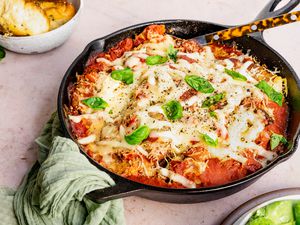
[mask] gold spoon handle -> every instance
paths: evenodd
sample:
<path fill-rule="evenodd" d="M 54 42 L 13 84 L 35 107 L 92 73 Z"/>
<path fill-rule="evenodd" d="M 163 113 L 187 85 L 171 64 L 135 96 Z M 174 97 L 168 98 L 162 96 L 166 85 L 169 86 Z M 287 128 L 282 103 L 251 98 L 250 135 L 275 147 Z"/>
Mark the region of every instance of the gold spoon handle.
<path fill-rule="evenodd" d="M 201 45 L 202 44 L 209 44 L 238 37 L 244 36 L 244 35 L 256 32 L 261 31 L 275 27 L 291 23 L 298 21 L 300 21 L 300 11 L 294 11 L 296 12 L 292 12 L 284 14 L 278 16 L 265 19 L 256 21 L 248 24 L 230 28 L 228 29 L 219 31 L 204 35 L 203 37 L 195 38 L 195 39 L 199 41 Z M 207 43 L 202 43 L 200 42 L 206 42 Z"/>

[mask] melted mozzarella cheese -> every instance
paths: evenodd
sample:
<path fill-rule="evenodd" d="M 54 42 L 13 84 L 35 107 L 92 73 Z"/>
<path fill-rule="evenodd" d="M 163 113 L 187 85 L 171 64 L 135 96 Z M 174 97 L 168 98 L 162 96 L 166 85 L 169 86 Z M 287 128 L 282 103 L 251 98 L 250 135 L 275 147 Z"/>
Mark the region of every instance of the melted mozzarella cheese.
<path fill-rule="evenodd" d="M 228 158 L 228 157 L 233 159 L 242 163 L 245 163 L 247 160 L 248 159 L 244 157 L 239 154 L 238 154 L 231 149 L 226 147 L 227 148 L 214 147 L 208 146 L 208 150 L 212 156 L 216 157 L 220 159 L 224 159 Z"/>
<path fill-rule="evenodd" d="M 189 180 L 183 176 L 179 174 L 175 173 L 172 171 L 168 170 L 164 168 L 160 168 L 160 171 L 161 175 L 162 175 L 169 178 L 169 179 L 179 183 L 188 188 L 196 188 L 196 184 L 193 182 Z"/>
<path fill-rule="evenodd" d="M 98 112 L 88 114 L 84 114 L 76 116 L 73 116 L 69 115 L 69 119 L 76 123 L 79 123 L 82 119 L 83 118 L 91 120 L 103 119 L 107 122 L 112 122 L 114 121 L 109 114 L 105 111 L 96 111 Z"/>
<path fill-rule="evenodd" d="M 262 119 L 264 119 L 263 115 L 247 110 L 243 107 L 239 107 L 241 108 L 235 116 L 235 120 L 228 128 L 230 140 L 230 149 L 237 152 L 244 149 L 257 150 L 259 155 L 266 157 L 267 160 L 271 160 L 275 155 L 274 153 L 266 150 L 260 146 L 254 143 L 259 134 L 263 131 L 264 127 Z"/>
<path fill-rule="evenodd" d="M 168 127 L 173 126 L 171 125 L 173 124 L 168 121 L 160 121 L 149 116 L 147 111 L 141 111 L 136 113 L 140 119 L 141 121 L 141 125 L 146 125 L 151 129 L 162 129 L 164 127 Z"/>
<path fill-rule="evenodd" d="M 140 146 L 138 146 L 136 147 L 137 151 L 146 156 L 148 156 L 149 155 L 147 151 L 143 148 Z"/>
<path fill-rule="evenodd" d="M 252 61 L 248 61 L 244 63 L 238 71 L 238 72 L 246 77 L 248 81 L 252 82 L 253 83 L 257 83 L 256 79 L 251 76 L 248 70 L 247 70 L 250 65 L 254 63 Z"/>
<path fill-rule="evenodd" d="M 226 63 L 226 67 L 229 69 L 232 69 L 234 67 L 234 63 L 230 60 L 229 59 L 225 59 L 224 62 Z"/>
<path fill-rule="evenodd" d="M 152 112 L 164 114 L 164 112 L 161 106 L 157 105 L 153 106 L 149 106 L 148 109 L 149 112 Z"/>
<path fill-rule="evenodd" d="M 140 59 L 141 58 L 135 57 L 130 57 L 130 59 L 129 57 L 125 63 L 125 66 L 131 68 L 132 68 L 141 64 Z"/>
<path fill-rule="evenodd" d="M 97 135 L 94 134 L 90 135 L 86 137 L 79 139 L 78 138 L 78 143 L 84 145 L 86 145 L 92 143 L 96 140 L 96 136 Z"/>
<path fill-rule="evenodd" d="M 230 59 L 220 60 L 216 59 L 210 47 L 205 45 L 203 52 L 192 53 L 178 52 L 177 62 L 169 61 L 163 64 L 150 66 L 143 62 L 148 56 L 153 55 L 167 56 L 169 46 L 176 44 L 171 36 L 166 35 L 165 41 L 156 43 L 155 41 L 146 43 L 131 51 L 125 52 L 123 56 L 112 62 L 99 58 L 96 62 L 103 62 L 117 69 L 130 67 L 134 74 L 134 84 L 127 85 L 120 81 L 112 79 L 109 73 L 101 72 L 96 85 L 98 92 L 96 96 L 103 98 L 109 105 L 104 111 L 93 112 L 91 109 L 88 114 L 68 117 L 77 124 L 82 118 L 97 119 L 101 118 L 107 123 L 113 123 L 120 133 L 112 140 L 104 140 L 96 141 L 96 136 L 90 136 L 77 140 L 81 145 L 93 142 L 97 143 L 99 150 L 104 155 L 103 161 L 108 164 L 112 161 L 111 154 L 116 148 L 133 150 L 142 155 L 148 157 L 148 151 L 140 145 L 128 145 L 124 139 L 126 133 L 121 121 L 128 115 L 134 114 L 138 118 L 139 124 L 148 126 L 151 130 L 150 137 L 156 137 L 165 142 L 169 142 L 173 153 L 180 155 L 191 147 L 193 141 L 202 141 L 201 134 L 206 134 L 213 139 L 217 139 L 219 144 L 215 147 L 204 144 L 212 157 L 216 157 L 222 160 L 230 158 L 242 163 L 248 161 L 243 151 L 252 150 L 266 158 L 259 161 L 264 165 L 267 161 L 275 157 L 275 153 L 266 150 L 254 142 L 264 128 L 264 114 L 256 113 L 251 109 L 240 106 L 245 98 L 252 97 L 262 101 L 267 97 L 254 85 L 258 82 L 256 78 L 256 72 L 248 69 L 255 61 L 247 61 L 243 63 L 244 56 L 239 56 L 240 67 L 235 69 L 235 64 Z M 196 75 L 208 80 L 215 89 L 215 93 L 199 93 L 184 100 L 179 97 L 192 88 L 184 81 L 185 75 Z M 171 100 L 179 100 L 183 108 L 183 117 L 175 121 L 168 120 L 161 106 Z M 202 107 L 203 102 L 210 96 L 217 93 L 225 93 L 224 105 L 214 110 L 216 117 L 209 116 L 210 110 Z M 178 174 L 164 168 L 159 168 L 160 174 L 189 188 L 196 187 L 195 183 Z M 225 68 L 235 70 L 247 78 L 247 82 L 234 79 L 225 72 Z M 282 79 L 273 79 L 270 83 L 276 90 L 282 91 Z M 138 91 L 142 91 L 142 98 L 133 98 Z M 202 173 L 207 165 L 202 163 L 199 167 Z M 150 113 L 163 114 L 158 117 L 151 117 Z M 271 116 L 273 110 L 266 109 Z M 197 61 L 192 63 L 186 57 Z M 148 175 L 147 168 L 144 172 Z"/>
<path fill-rule="evenodd" d="M 194 96 L 192 97 L 186 101 L 186 102 L 188 106 L 192 106 L 194 104 L 198 101 L 199 101 L 199 97 L 198 96 Z"/>
<path fill-rule="evenodd" d="M 264 128 L 263 121 L 263 116 L 257 113 L 252 112 L 247 110 L 243 107 L 240 107 L 239 111 L 235 114 L 233 123 L 229 125 L 228 131 L 229 135 L 228 145 L 225 147 L 208 147 L 209 152 L 214 156 L 221 159 L 229 157 L 238 161 L 244 163 L 248 160 L 243 155 L 243 150 L 247 149 L 252 150 L 256 150 L 260 156 L 264 156 L 268 160 L 272 159 L 275 155 L 273 152 L 267 151 L 263 148 L 255 143 L 255 141 L 259 134 Z M 263 160 L 262 163 L 266 163 Z"/>

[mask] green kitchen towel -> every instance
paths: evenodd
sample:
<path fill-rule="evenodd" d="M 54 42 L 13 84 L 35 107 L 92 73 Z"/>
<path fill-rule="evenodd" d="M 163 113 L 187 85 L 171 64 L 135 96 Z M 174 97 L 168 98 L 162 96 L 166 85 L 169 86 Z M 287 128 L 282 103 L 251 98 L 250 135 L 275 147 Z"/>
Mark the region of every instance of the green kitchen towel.
<path fill-rule="evenodd" d="M 125 223 L 123 204 L 122 200 L 115 200 L 100 204 L 96 203 L 84 196 L 95 189 L 100 189 L 114 185 L 114 181 L 105 173 L 99 170 L 88 161 L 86 157 L 79 152 L 79 148 L 72 140 L 61 137 L 60 124 L 56 113 L 54 113 L 49 121 L 46 125 L 40 137 L 36 141 L 39 146 L 39 152 L 38 161 L 23 180 L 21 185 L 15 193 L 10 189 L 0 188 L 0 225 L 103 225 L 121 225 Z"/>

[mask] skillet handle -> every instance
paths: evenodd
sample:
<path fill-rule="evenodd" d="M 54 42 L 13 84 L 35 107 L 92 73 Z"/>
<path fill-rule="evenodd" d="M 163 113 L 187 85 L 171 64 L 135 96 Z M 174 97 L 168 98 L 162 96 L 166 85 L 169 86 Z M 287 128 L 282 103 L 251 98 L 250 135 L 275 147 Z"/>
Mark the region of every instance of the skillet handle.
<path fill-rule="evenodd" d="M 127 180 L 115 180 L 116 183 L 115 186 L 110 187 L 93 191 L 87 194 L 87 197 L 93 201 L 98 203 L 102 203 L 108 201 L 121 198 L 130 196 L 142 190 L 142 188 L 141 188 Z"/>
<path fill-rule="evenodd" d="M 279 16 L 279 15 L 290 12 L 293 9 L 300 3 L 300 0 L 289 0 L 289 2 L 281 8 L 276 10 L 275 9 L 282 0 L 271 0 L 262 10 L 258 15 L 256 18 L 256 20 L 264 19 L 266 18 Z"/>
<path fill-rule="evenodd" d="M 289 2 L 287 4 L 280 8 L 276 10 L 275 9 L 282 0 L 270 0 L 270 1 L 262 10 L 255 19 L 256 20 L 266 19 L 266 18 L 279 16 L 279 15 L 290 12 L 293 9 L 300 3 L 300 0 L 289 0 Z M 249 35 L 263 42 L 265 42 L 264 38 L 263 37 L 263 31 L 258 32 L 254 33 L 253 33 Z"/>

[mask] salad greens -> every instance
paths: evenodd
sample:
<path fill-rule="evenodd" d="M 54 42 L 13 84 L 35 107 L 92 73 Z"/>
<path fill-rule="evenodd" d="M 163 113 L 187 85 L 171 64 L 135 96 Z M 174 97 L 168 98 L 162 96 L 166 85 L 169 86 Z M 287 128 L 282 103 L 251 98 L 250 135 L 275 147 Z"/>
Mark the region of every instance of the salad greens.
<path fill-rule="evenodd" d="M 247 223 L 247 225 L 300 225 L 300 201 L 284 200 L 282 201 L 277 201 L 257 210 L 252 216 Z"/>
<path fill-rule="evenodd" d="M 300 201 L 296 202 L 295 202 L 293 206 L 294 220 L 295 218 L 296 225 L 300 225 Z"/>

